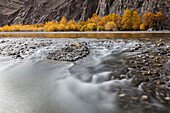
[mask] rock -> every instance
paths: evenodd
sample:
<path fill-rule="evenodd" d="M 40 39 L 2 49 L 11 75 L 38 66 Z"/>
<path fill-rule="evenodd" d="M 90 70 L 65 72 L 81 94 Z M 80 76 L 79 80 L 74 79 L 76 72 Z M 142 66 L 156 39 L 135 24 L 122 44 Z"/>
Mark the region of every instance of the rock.
<path fill-rule="evenodd" d="M 126 75 L 120 75 L 120 79 L 122 79 L 126 78 Z"/>
<path fill-rule="evenodd" d="M 138 97 L 131 97 L 131 99 L 137 101 L 138 99 Z"/>
<path fill-rule="evenodd" d="M 141 99 L 146 100 L 148 99 L 148 96 L 144 95 L 142 95 Z"/>
<path fill-rule="evenodd" d="M 0 43 L 5 43 L 5 41 L 3 39 Z"/>
<path fill-rule="evenodd" d="M 155 84 L 160 85 L 162 85 L 167 84 L 165 82 L 161 81 L 160 81 Z"/>
<path fill-rule="evenodd" d="M 154 31 L 152 30 L 154 29 L 150 28 L 146 31 Z"/>
<path fill-rule="evenodd" d="M 168 101 L 170 101 L 170 97 L 165 97 L 164 99 Z"/>
<path fill-rule="evenodd" d="M 120 94 L 117 96 L 121 97 L 121 98 L 126 96 L 126 94 Z"/>
<path fill-rule="evenodd" d="M 125 109 L 127 109 L 129 105 L 127 104 L 122 107 Z"/>
<path fill-rule="evenodd" d="M 111 80 L 113 80 L 117 77 L 113 76 L 112 75 Z"/>
<path fill-rule="evenodd" d="M 77 45 L 76 44 L 66 45 L 66 47 L 62 48 L 59 50 L 57 50 L 53 52 L 49 53 L 49 56 L 48 54 L 47 58 L 53 60 L 66 61 L 70 61 L 72 62 L 80 59 L 87 56 L 90 52 L 88 48 L 84 43 L 81 43 Z"/>

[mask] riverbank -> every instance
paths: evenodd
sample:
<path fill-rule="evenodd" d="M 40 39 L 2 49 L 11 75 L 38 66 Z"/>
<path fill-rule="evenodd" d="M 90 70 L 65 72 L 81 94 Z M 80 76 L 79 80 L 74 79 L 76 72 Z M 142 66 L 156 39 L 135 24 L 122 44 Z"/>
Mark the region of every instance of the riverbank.
<path fill-rule="evenodd" d="M 17 62 L 16 64 L 7 68 L 1 67 L 1 75 L 5 81 L 9 81 L 9 84 L 14 83 L 10 86 L 16 88 L 18 93 L 13 92 L 17 95 L 22 94 L 30 104 L 36 106 L 40 104 L 40 111 L 51 110 L 46 113 L 55 113 L 57 112 L 52 112 L 56 107 L 42 109 L 44 104 L 42 98 L 30 97 L 30 95 L 37 95 L 37 97 L 43 94 L 49 93 L 51 95 L 57 95 L 58 98 L 63 98 L 61 99 L 52 98 L 56 103 L 66 102 L 60 106 L 64 108 L 70 107 L 69 102 L 76 102 L 72 105 L 80 112 L 70 112 L 73 113 L 85 113 L 83 111 L 87 101 L 92 107 L 86 106 L 85 110 L 90 109 L 88 113 L 114 113 L 114 107 L 117 106 L 118 113 L 124 110 L 123 113 L 163 113 L 168 112 L 170 101 L 169 83 L 170 83 L 169 59 L 170 54 L 169 45 L 170 39 L 168 37 L 159 39 L 152 38 L 124 39 L 96 39 L 82 38 L 78 39 L 50 38 L 0 38 L 0 57 L 12 57 L 11 61 Z M 26 104 L 25 107 L 32 111 L 38 109 Z M 5 89 L 6 93 L 10 94 L 6 88 L 0 84 L 0 88 Z M 98 89 L 108 95 L 99 95 Z M 23 106 L 25 105 L 20 105 L 18 109 L 24 111 Z M 51 99 L 47 98 L 45 94 L 45 98 L 51 105 Z M 79 101 L 81 101 L 82 106 L 77 107 Z M 22 62 L 24 65 L 20 66 L 17 61 Z M 69 64 L 69 68 L 65 65 L 61 66 L 60 64 Z M 31 101 L 37 99 L 38 104 Z M 0 103 L 6 102 L 6 100 L 0 100 Z M 10 110 L 16 109 L 13 105 Z M 25 66 L 29 62 L 31 66 Z M 86 89 L 82 86 L 86 84 Z M 10 96 L 16 99 L 13 95 L 8 95 Z M 91 89 L 92 85 L 96 88 Z M 20 101 L 20 95 L 17 102 Z M 61 113 L 69 113 L 67 112 L 58 112 Z M 6 74 L 9 76 L 7 80 Z M 95 90 L 97 92 L 90 93 Z M 38 89 L 34 90 L 35 86 Z M 40 90 L 44 93 L 39 93 Z M 72 77 L 75 79 L 68 79 Z M 111 111 L 107 108 L 110 107 Z M 11 102 L 10 98 L 8 102 Z M 67 97 L 69 97 L 67 101 Z M 40 113 L 42 112 L 35 112 Z"/>
<path fill-rule="evenodd" d="M 100 31 L 102 32 L 0 32 L 0 37 L 36 37 L 43 38 L 41 37 L 52 38 L 80 38 L 84 37 L 91 38 L 161 38 L 159 37 L 163 38 L 170 37 L 170 31 L 119 31 L 111 32 L 103 31 L 105 32 Z"/>

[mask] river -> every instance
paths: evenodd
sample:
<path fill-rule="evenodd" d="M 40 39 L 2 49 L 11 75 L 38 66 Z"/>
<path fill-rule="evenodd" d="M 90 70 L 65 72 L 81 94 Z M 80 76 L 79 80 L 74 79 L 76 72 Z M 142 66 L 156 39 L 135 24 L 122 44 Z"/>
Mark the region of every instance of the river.
<path fill-rule="evenodd" d="M 121 109 L 120 103 L 118 98 L 125 96 L 116 91 L 111 88 L 121 88 L 122 92 L 124 90 L 133 91 L 134 87 L 130 85 L 133 78 L 115 79 L 112 80 L 108 79 L 112 75 L 121 75 L 128 66 L 125 63 L 128 58 L 137 54 L 141 53 L 141 51 L 137 51 L 132 53 L 127 51 L 137 45 L 141 45 L 144 43 L 150 44 L 150 39 L 146 38 L 142 39 L 124 39 L 120 38 L 112 39 L 95 39 L 95 37 L 91 39 L 87 38 L 76 38 L 78 39 L 63 38 L 1 38 L 0 41 L 6 41 L 0 44 L 1 49 L 7 45 L 12 45 L 5 49 L 4 49 L 6 53 L 0 55 L 0 113 L 122 113 L 134 113 L 138 111 L 138 113 L 144 113 L 142 106 L 137 106 L 137 110 L 127 109 L 126 103 Z M 90 49 L 90 54 L 86 57 L 75 62 L 57 61 L 50 60 L 46 58 L 47 52 L 64 47 L 65 44 L 77 42 L 87 42 Z M 28 44 L 40 43 L 38 42 L 51 43 L 53 44 L 39 47 L 34 50 L 29 51 L 23 55 L 23 59 L 15 59 L 10 56 L 5 54 L 11 50 L 11 48 L 18 48 L 15 46 L 27 43 Z M 167 111 L 168 104 L 164 105 L 157 102 L 155 103 L 151 102 L 147 104 L 156 107 L 165 108 L 161 111 Z M 139 87 L 134 88 L 140 92 L 140 96 L 145 94 L 143 90 L 141 90 L 139 85 Z M 165 41 L 169 41 L 168 37 Z"/>

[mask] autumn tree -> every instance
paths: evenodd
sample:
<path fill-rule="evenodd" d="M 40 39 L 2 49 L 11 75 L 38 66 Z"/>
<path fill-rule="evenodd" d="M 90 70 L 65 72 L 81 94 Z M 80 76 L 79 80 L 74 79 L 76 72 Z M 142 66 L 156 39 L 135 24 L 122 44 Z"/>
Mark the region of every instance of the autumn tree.
<path fill-rule="evenodd" d="M 145 29 L 146 31 L 145 25 L 143 24 L 140 25 L 140 30 L 144 31 Z"/>
<path fill-rule="evenodd" d="M 118 29 L 120 29 L 121 25 L 121 19 L 122 19 L 119 14 L 113 14 L 115 13 L 111 14 L 111 19 L 108 21 L 115 22 L 113 23 L 117 24 Z"/>
<path fill-rule="evenodd" d="M 78 30 L 78 26 L 75 20 L 70 20 L 67 24 L 68 30 L 73 31 L 77 31 Z"/>
<path fill-rule="evenodd" d="M 58 29 L 60 31 L 66 31 L 67 30 L 65 25 L 63 24 L 59 24 Z"/>
<path fill-rule="evenodd" d="M 103 17 L 100 22 L 97 23 L 98 26 L 103 26 L 109 21 L 109 17 L 107 15 Z"/>
<path fill-rule="evenodd" d="M 132 24 L 132 26 L 134 30 L 138 30 L 140 27 L 141 22 L 140 17 L 136 11 L 133 11 Z"/>
<path fill-rule="evenodd" d="M 140 20 L 140 16 L 138 15 L 136 11 L 134 11 L 126 9 L 124 16 L 122 18 L 122 29 L 125 30 L 138 30 L 140 26 L 141 21 Z"/>
<path fill-rule="evenodd" d="M 107 22 L 107 24 L 105 24 L 105 30 L 108 31 L 117 31 L 118 29 L 117 30 L 117 25 L 113 22 Z"/>
<path fill-rule="evenodd" d="M 87 23 L 88 22 L 82 21 L 78 23 L 78 25 L 83 26 L 87 24 Z"/>
<path fill-rule="evenodd" d="M 164 19 L 165 19 L 163 14 L 160 12 L 159 12 L 155 15 L 156 25 L 158 29 L 162 28 L 164 23 Z"/>
<path fill-rule="evenodd" d="M 145 26 L 146 29 L 153 28 L 154 24 L 155 17 L 154 19 L 154 14 L 149 12 L 150 13 L 147 13 L 143 14 L 143 18 L 142 22 Z"/>
<path fill-rule="evenodd" d="M 95 23 L 96 24 L 101 21 L 101 19 L 97 14 L 93 14 L 93 16 L 90 20 L 91 23 Z M 88 21 L 88 23 L 89 23 L 89 22 Z"/>
<path fill-rule="evenodd" d="M 97 31 L 103 31 L 105 29 L 101 26 L 98 26 L 97 29 Z"/>
<path fill-rule="evenodd" d="M 64 15 L 62 19 L 61 18 L 60 24 L 62 24 L 66 26 L 67 24 L 67 20 Z"/>
<path fill-rule="evenodd" d="M 122 18 L 122 29 L 125 30 L 132 30 L 133 23 L 132 25 L 132 23 L 133 11 L 131 11 L 127 9 L 126 10 L 124 16 Z"/>
<path fill-rule="evenodd" d="M 81 31 L 87 31 L 87 25 L 83 25 L 80 30 Z"/>
<path fill-rule="evenodd" d="M 94 23 L 90 23 L 88 24 L 87 25 L 87 29 L 85 30 L 89 31 L 93 31 L 97 30 L 97 25 Z"/>

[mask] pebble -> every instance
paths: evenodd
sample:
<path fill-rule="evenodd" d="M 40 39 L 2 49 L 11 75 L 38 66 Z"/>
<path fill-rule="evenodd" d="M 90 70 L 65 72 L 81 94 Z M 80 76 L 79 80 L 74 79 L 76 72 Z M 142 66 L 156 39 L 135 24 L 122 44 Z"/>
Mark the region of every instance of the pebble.
<path fill-rule="evenodd" d="M 113 80 L 117 77 L 113 76 L 112 75 L 111 80 Z"/>
<path fill-rule="evenodd" d="M 140 97 L 144 100 L 147 100 L 148 98 L 148 96 L 146 95 L 142 95 L 142 97 Z"/>
<path fill-rule="evenodd" d="M 126 78 L 126 75 L 120 75 L 120 79 L 122 79 Z"/>
<path fill-rule="evenodd" d="M 164 99 L 168 101 L 170 101 L 170 97 L 165 97 Z"/>
<path fill-rule="evenodd" d="M 125 94 L 120 94 L 117 96 L 121 97 L 125 97 L 127 95 Z"/>
<path fill-rule="evenodd" d="M 131 97 L 131 99 L 136 101 L 137 99 L 138 101 L 138 97 Z"/>

